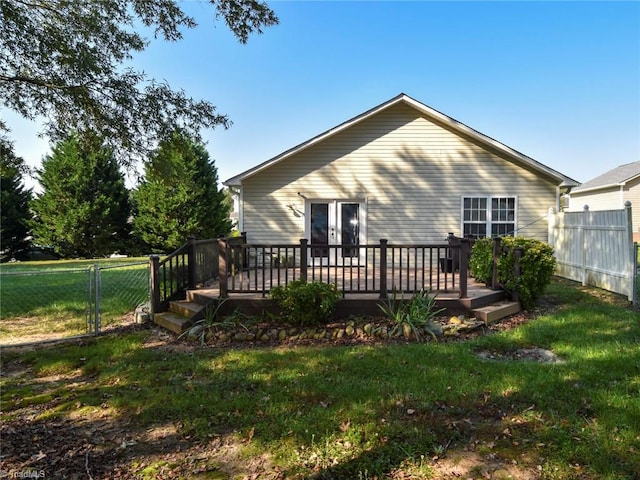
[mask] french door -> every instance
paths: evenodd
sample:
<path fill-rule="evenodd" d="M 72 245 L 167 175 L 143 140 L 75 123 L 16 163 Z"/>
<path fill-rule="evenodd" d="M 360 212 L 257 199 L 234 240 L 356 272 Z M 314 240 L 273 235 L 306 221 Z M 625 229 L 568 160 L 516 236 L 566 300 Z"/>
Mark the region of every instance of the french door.
<path fill-rule="evenodd" d="M 338 265 L 357 262 L 360 254 L 358 247 L 361 241 L 364 212 L 363 202 L 330 200 L 308 201 L 308 230 L 310 242 L 310 259 L 315 263 Z M 342 245 L 342 248 L 328 248 L 332 245 Z"/>

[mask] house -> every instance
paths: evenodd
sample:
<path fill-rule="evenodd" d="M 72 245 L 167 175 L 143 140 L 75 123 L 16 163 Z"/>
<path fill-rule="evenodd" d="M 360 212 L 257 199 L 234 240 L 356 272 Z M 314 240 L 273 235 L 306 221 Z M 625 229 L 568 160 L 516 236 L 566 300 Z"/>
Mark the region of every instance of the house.
<path fill-rule="evenodd" d="M 632 223 L 634 230 L 634 241 L 640 241 L 640 160 L 619 166 L 596 177 L 573 189 L 570 194 L 569 211 L 581 211 L 586 204 L 593 211 L 620 209 L 624 208 L 626 202 L 630 201 L 632 205 Z"/>
<path fill-rule="evenodd" d="M 546 216 L 550 207 L 558 208 L 562 185 L 576 186 L 578 182 L 404 94 L 401 94 L 224 182 L 237 193 L 239 200 L 239 230 L 247 232 L 248 243 L 290 244 L 307 237 L 310 244 L 365 244 L 387 239 L 391 243 L 443 243 L 448 233 L 479 236 L 513 234 L 547 240 Z M 327 249 L 312 249 L 314 256 L 327 254 Z M 357 250 L 344 248 L 343 257 L 352 255 Z"/>

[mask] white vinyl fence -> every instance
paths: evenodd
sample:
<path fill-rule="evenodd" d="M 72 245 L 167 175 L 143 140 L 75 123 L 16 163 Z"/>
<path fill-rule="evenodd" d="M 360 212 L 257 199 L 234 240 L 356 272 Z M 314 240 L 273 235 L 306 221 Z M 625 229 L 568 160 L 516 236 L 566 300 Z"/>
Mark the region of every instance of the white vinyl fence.
<path fill-rule="evenodd" d="M 623 210 L 590 211 L 586 205 L 582 212 L 565 212 L 555 213 L 552 208 L 549 213 L 549 244 L 554 248 L 557 262 L 557 275 L 580 282 L 584 285 L 594 286 L 625 295 L 630 301 L 637 302 L 637 294 L 635 284 L 637 262 L 633 240 L 631 203 L 627 201 Z"/>

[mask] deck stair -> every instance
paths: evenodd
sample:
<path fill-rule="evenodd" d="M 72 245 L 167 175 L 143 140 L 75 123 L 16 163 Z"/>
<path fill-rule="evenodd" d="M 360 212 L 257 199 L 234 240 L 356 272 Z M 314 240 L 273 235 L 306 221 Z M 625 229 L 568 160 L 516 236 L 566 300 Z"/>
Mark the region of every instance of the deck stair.
<path fill-rule="evenodd" d="M 517 313 L 521 310 L 519 302 L 503 301 L 500 302 L 497 302 L 490 305 L 472 310 L 473 315 L 478 319 L 482 321 L 487 325 L 494 323 L 509 316 Z"/>
<path fill-rule="evenodd" d="M 212 297 L 198 293 L 197 291 L 188 291 L 186 300 L 171 301 L 169 305 L 169 311 L 155 314 L 153 319 L 155 323 L 177 334 L 181 334 L 191 327 L 197 319 L 201 318 L 207 305 L 214 300 Z"/>

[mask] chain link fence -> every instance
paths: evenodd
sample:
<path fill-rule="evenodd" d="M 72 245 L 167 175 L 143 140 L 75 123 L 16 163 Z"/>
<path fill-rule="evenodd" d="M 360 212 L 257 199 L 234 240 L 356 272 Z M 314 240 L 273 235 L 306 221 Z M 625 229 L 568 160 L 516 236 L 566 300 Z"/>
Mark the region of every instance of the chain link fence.
<path fill-rule="evenodd" d="M 97 264 L 79 268 L 70 268 L 9 265 L 0 269 L 0 345 L 11 345 L 97 334 L 110 329 L 134 323 L 136 319 L 136 308 L 149 303 L 149 262 L 133 262 L 125 264 L 102 266 Z"/>

